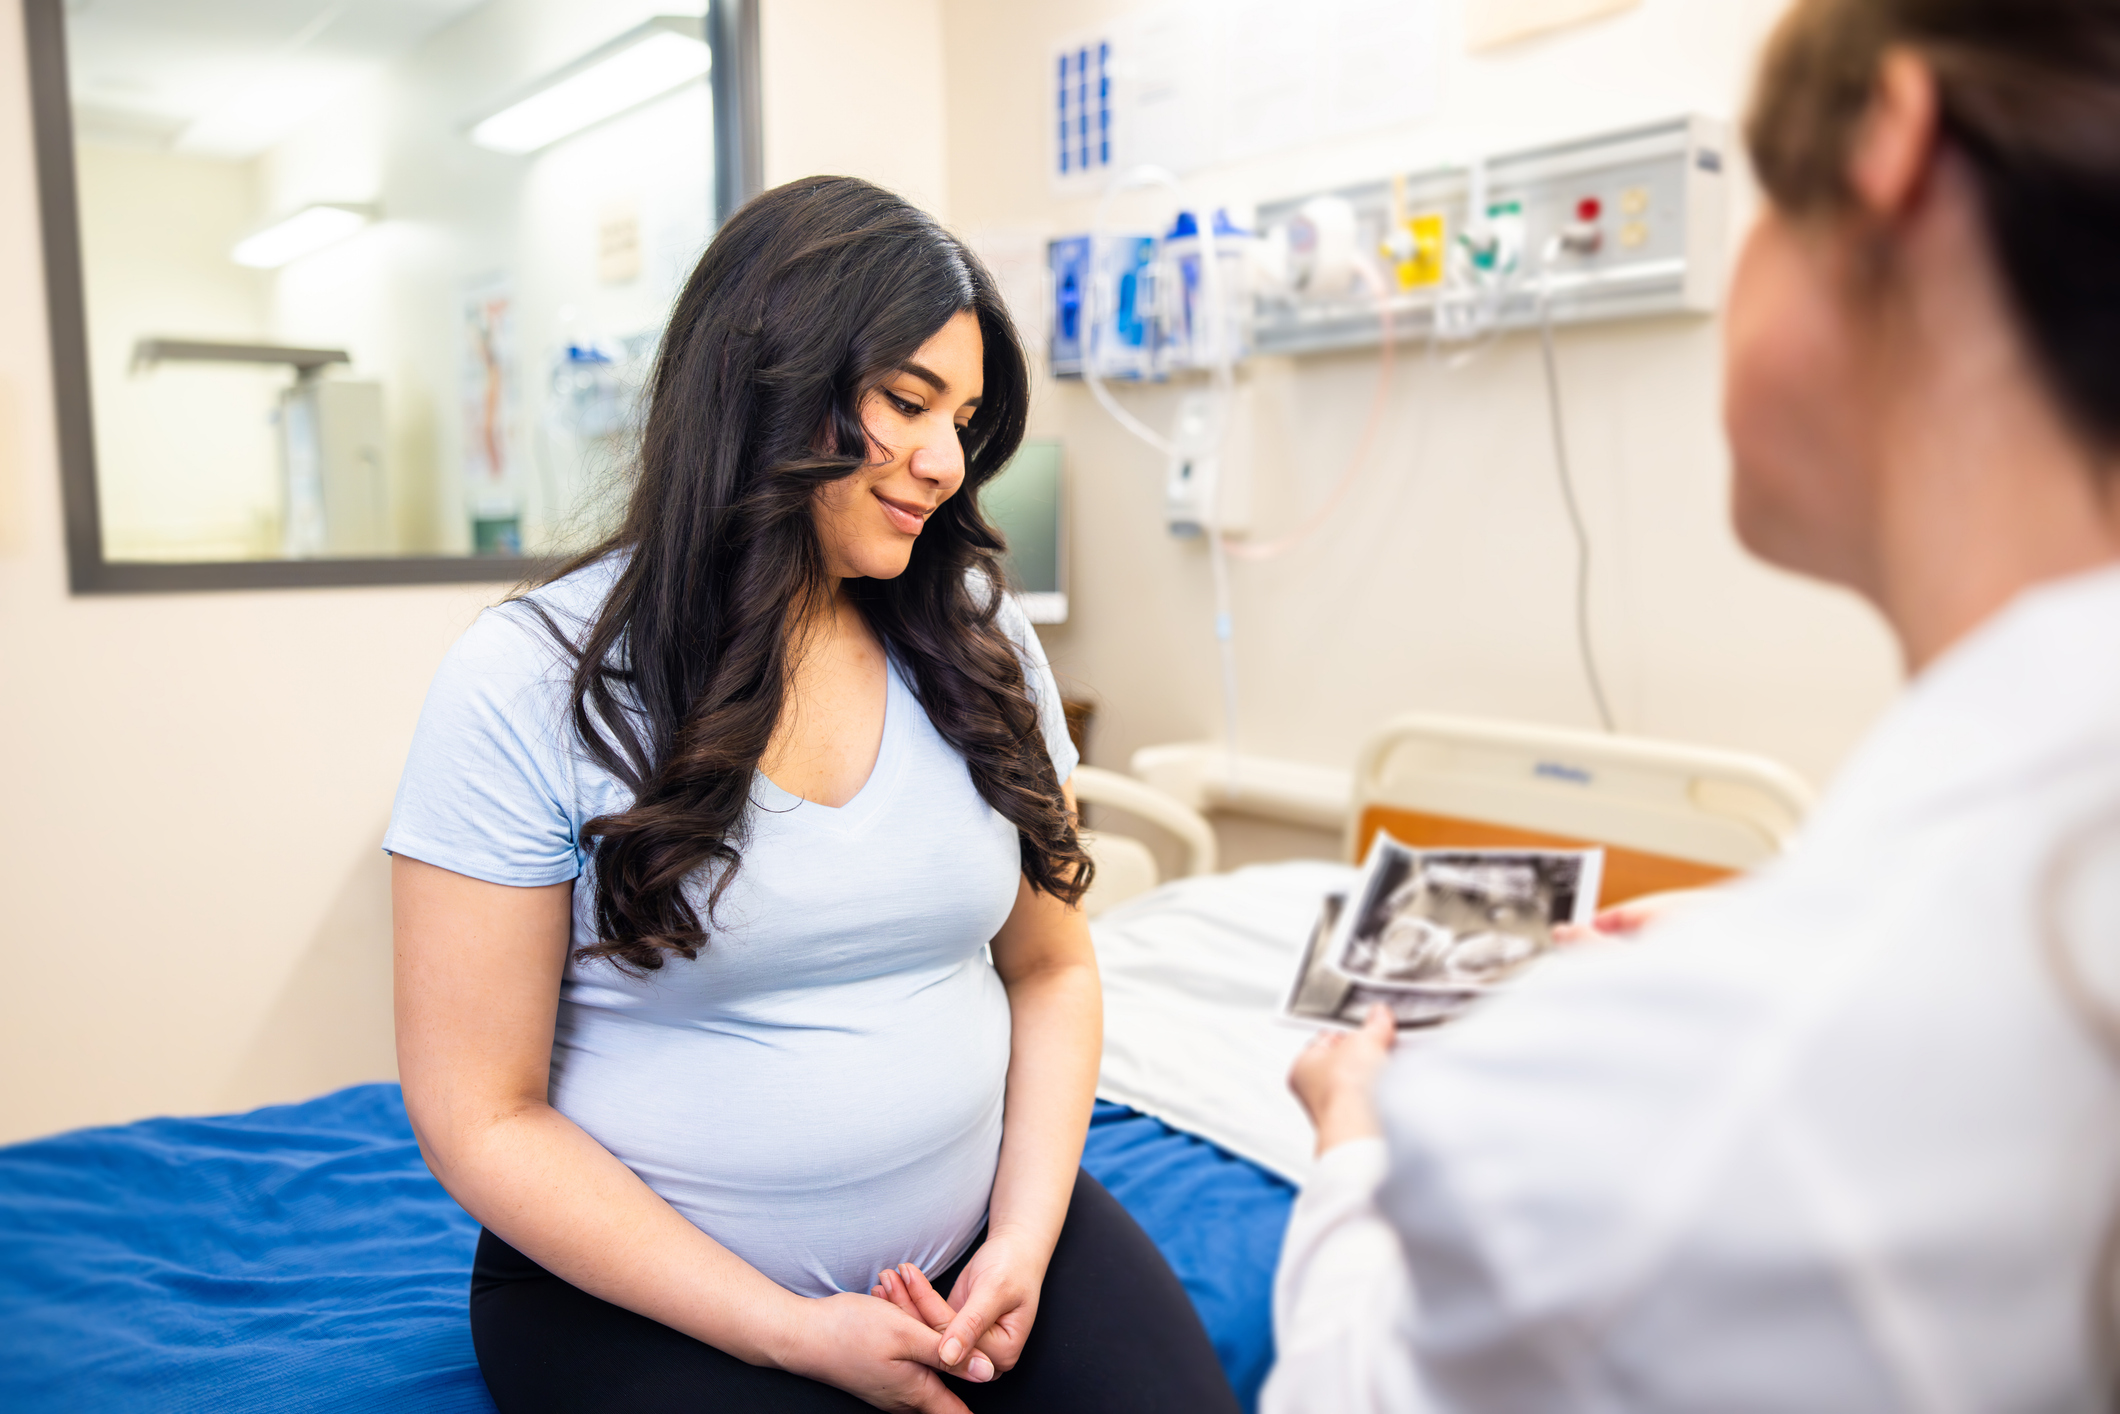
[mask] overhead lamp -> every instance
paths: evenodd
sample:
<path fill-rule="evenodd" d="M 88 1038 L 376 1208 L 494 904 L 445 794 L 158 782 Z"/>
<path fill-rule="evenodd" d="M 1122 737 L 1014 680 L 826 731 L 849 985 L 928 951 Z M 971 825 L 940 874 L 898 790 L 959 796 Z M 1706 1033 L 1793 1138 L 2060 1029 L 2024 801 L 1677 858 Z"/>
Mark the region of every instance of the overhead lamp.
<path fill-rule="evenodd" d="M 708 73 L 712 54 L 705 41 L 702 22 L 696 17 L 658 16 L 544 78 L 507 105 L 470 127 L 471 141 L 484 148 L 511 154 L 528 154 L 663 95 Z"/>
<path fill-rule="evenodd" d="M 352 236 L 376 218 L 374 206 L 346 203 L 323 203 L 311 205 L 239 241 L 230 253 L 236 264 L 259 269 L 275 269 Z"/>

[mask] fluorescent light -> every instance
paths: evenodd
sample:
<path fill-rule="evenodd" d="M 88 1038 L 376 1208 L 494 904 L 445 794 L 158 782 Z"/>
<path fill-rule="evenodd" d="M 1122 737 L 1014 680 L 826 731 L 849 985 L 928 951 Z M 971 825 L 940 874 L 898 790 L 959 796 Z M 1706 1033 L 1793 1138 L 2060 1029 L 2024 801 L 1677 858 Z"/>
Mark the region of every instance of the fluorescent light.
<path fill-rule="evenodd" d="M 261 269 L 274 269 L 350 237 L 369 223 L 374 214 L 372 208 L 345 204 L 314 204 L 237 242 L 230 256 L 239 265 Z"/>
<path fill-rule="evenodd" d="M 540 82 L 533 91 L 471 127 L 471 140 L 481 147 L 512 154 L 528 154 L 671 91 L 708 73 L 712 56 L 696 19 L 660 16 Z"/>

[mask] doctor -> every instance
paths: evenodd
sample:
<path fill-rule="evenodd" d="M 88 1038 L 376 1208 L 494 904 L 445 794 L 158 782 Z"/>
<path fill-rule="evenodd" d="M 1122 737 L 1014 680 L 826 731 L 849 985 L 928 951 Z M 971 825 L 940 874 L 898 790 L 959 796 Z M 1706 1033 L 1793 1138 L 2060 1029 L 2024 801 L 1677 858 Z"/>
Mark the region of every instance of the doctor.
<path fill-rule="evenodd" d="M 1851 761 L 1791 858 L 1626 942 L 1600 941 L 1560 954 L 1445 1034 L 1392 1056 L 1389 1024 L 1313 1046 L 1291 1078 L 1318 1125 L 1321 1159 L 1291 1221 L 1276 1293 L 1277 1367 L 1265 1412 L 2090 1410 L 2115 1408 L 2115 1261 L 2120 1212 L 2120 8 L 2106 0 L 1800 0 L 1768 50 L 1747 136 L 1771 205 L 1749 239 L 1727 311 L 1727 412 L 1739 534 L 1765 560 L 1863 593 L 1895 628 L 1914 682 Z"/>

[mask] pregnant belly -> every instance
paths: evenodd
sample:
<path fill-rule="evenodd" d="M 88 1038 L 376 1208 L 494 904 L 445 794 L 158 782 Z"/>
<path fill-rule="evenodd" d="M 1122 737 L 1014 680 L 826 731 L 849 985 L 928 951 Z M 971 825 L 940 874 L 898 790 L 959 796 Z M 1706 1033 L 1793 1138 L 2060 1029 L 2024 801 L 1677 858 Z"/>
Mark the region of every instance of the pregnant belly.
<path fill-rule="evenodd" d="M 998 1156 L 1009 1034 L 1006 999 L 991 969 L 977 964 L 910 996 L 836 997 L 831 1026 L 801 1020 L 817 998 L 751 999 L 743 1013 L 677 1024 L 628 1012 L 563 1004 L 554 1055 L 551 1101 L 702 1230 L 783 1286 L 807 1296 L 868 1289 L 881 1269 L 907 1260 L 933 1273 L 961 1253 L 983 1224 Z"/>

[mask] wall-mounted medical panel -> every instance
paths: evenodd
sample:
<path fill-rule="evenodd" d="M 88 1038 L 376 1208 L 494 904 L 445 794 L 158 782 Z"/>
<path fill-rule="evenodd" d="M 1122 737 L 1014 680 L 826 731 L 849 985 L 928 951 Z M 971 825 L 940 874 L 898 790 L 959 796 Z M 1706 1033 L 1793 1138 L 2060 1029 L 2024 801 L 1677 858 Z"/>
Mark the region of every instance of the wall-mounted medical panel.
<path fill-rule="evenodd" d="M 1286 278 L 1259 293 L 1251 345 L 1259 353 L 1294 354 L 1376 345 L 1382 333 L 1378 296 L 1387 298 L 1396 336 L 1468 337 L 1538 324 L 1542 296 L 1556 324 L 1714 311 L 1724 286 L 1728 131 L 1712 119 L 1689 117 L 1261 204 L 1256 227 Z M 1381 283 L 1359 277 L 1364 263 L 1382 275 Z"/>

